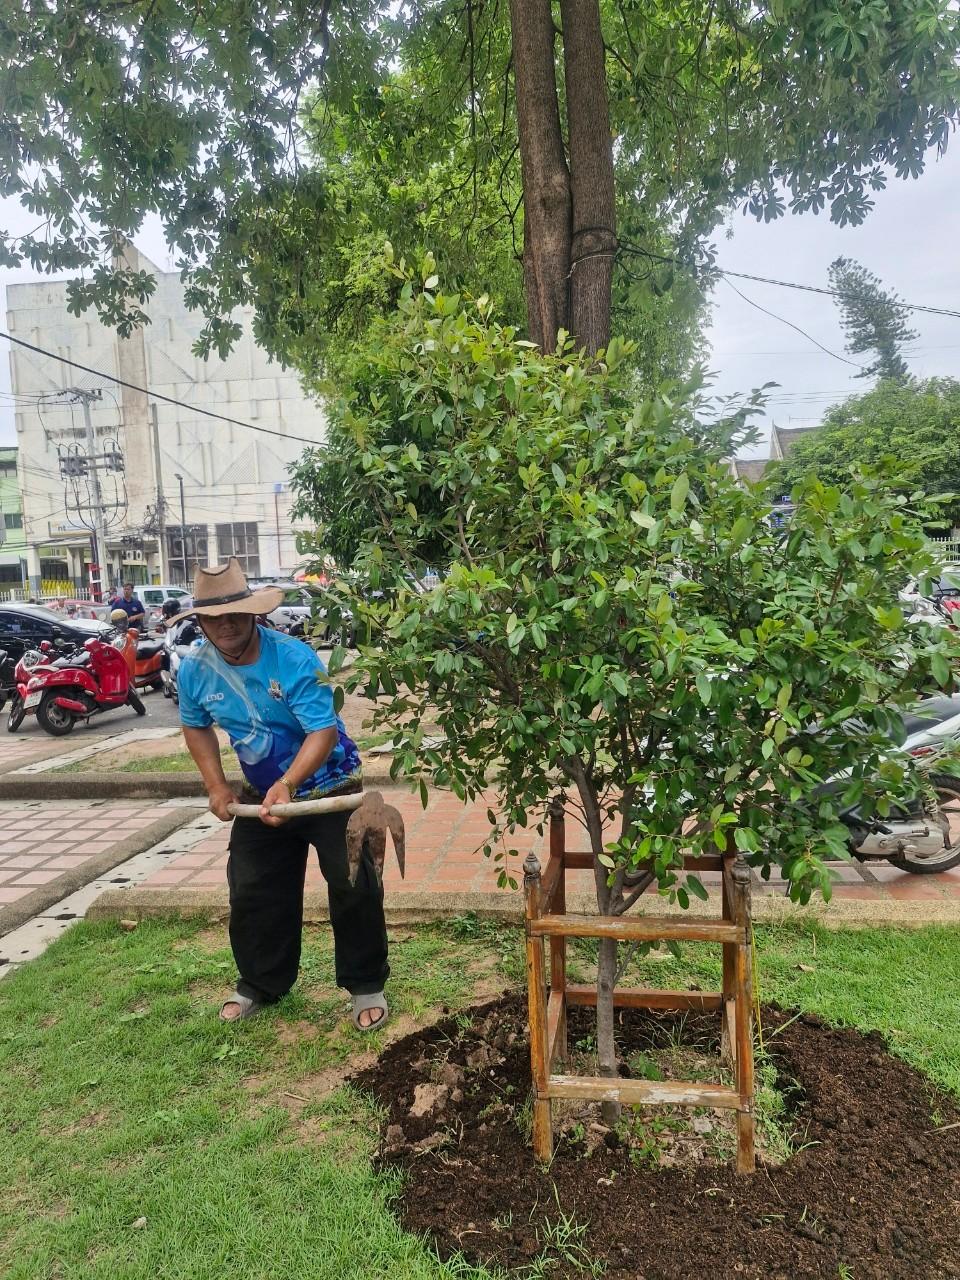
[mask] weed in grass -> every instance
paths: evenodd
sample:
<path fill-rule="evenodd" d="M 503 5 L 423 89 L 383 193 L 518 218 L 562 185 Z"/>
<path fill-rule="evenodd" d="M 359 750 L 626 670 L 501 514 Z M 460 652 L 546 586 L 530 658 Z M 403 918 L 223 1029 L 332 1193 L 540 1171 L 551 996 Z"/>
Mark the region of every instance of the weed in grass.
<path fill-rule="evenodd" d="M 586 1224 L 578 1224 L 574 1216 L 563 1211 L 556 1186 L 554 1186 L 554 1197 L 556 1204 L 555 1217 L 545 1216 L 543 1226 L 538 1229 L 538 1237 L 542 1246 L 541 1253 L 532 1265 L 544 1268 L 546 1273 L 557 1263 L 563 1263 L 588 1277 L 601 1277 L 605 1269 L 604 1265 L 593 1258 L 585 1244 Z"/>

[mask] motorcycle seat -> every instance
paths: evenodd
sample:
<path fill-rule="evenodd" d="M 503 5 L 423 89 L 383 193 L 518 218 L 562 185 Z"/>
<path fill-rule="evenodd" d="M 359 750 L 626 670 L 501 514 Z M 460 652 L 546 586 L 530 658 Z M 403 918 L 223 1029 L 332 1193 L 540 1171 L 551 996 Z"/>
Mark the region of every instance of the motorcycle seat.
<path fill-rule="evenodd" d="M 155 640 L 152 639 L 139 642 L 136 651 L 137 660 L 142 660 L 153 657 L 162 651 L 164 647 L 163 639 Z"/>
<path fill-rule="evenodd" d="M 903 717 L 904 728 L 908 736 L 912 735 L 960 715 L 960 696 L 954 697 L 941 696 L 928 699 L 914 712 Z"/>
<path fill-rule="evenodd" d="M 81 667 L 86 666 L 89 662 L 89 654 L 84 653 L 74 656 L 67 656 L 56 659 L 48 664 L 51 667 L 60 669 Z"/>

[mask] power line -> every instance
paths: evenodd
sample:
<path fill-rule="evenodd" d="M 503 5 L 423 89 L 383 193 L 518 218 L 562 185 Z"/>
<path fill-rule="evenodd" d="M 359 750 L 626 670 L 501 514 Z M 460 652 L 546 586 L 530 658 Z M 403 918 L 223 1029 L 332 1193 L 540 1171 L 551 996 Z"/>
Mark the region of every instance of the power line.
<path fill-rule="evenodd" d="M 0 330 L 0 336 L 17 345 L 65 364 L 97 377 L 106 379 L 120 386 L 140 392 L 152 398 L 178 407 L 187 409 L 197 414 L 282 439 L 315 446 L 321 443 L 314 439 L 287 434 L 220 414 L 195 404 L 191 405 L 164 394 L 125 380 L 105 371 L 96 369 L 49 351 L 10 334 Z"/>
<path fill-rule="evenodd" d="M 627 242 L 620 242 L 619 248 L 628 253 L 666 264 L 682 267 L 692 272 L 712 273 L 776 286 L 833 297 L 844 297 L 841 291 L 828 288 L 736 271 L 715 266 L 699 265 L 677 257 L 658 254 Z M 898 299 L 898 304 L 908 310 L 946 316 L 960 319 L 960 310 L 908 303 Z"/>
<path fill-rule="evenodd" d="M 849 359 L 827 348 L 811 335 L 793 322 L 767 309 L 748 297 L 728 279 L 724 281 L 742 300 L 768 316 L 788 326 L 806 338 L 826 354 L 841 362 L 861 370 L 865 370 L 865 366 Z"/>

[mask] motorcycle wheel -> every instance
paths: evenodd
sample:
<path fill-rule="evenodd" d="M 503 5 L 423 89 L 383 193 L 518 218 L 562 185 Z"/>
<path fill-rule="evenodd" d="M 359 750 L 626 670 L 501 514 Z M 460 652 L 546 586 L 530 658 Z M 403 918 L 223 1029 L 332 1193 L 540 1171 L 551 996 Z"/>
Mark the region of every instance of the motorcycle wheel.
<path fill-rule="evenodd" d="M 11 703 L 10 709 L 8 715 L 6 728 L 8 733 L 12 733 L 16 732 L 22 723 L 25 716 L 25 707 L 22 698 L 17 694 Z"/>
<path fill-rule="evenodd" d="M 44 694 L 37 708 L 36 716 L 39 723 L 44 730 L 54 736 L 65 736 L 71 732 L 75 724 L 75 718 L 70 712 L 56 704 L 57 691 L 51 690 Z"/>
<path fill-rule="evenodd" d="M 960 866 L 960 780 L 943 775 L 930 777 L 936 792 L 939 814 L 945 821 L 948 833 L 949 844 L 945 845 L 943 852 L 934 856 L 923 858 L 907 855 L 902 855 L 889 859 L 892 864 L 902 870 L 915 874 L 936 874 Z"/>
<path fill-rule="evenodd" d="M 127 703 L 135 711 L 138 716 L 142 716 L 146 714 L 146 709 L 143 703 L 134 689 L 130 688 L 128 695 Z"/>

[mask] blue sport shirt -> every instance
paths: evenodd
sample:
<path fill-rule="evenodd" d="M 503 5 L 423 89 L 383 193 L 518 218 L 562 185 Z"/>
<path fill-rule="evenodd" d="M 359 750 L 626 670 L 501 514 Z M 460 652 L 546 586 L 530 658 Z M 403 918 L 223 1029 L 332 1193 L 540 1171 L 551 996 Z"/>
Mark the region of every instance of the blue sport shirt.
<path fill-rule="evenodd" d="M 339 740 L 323 765 L 296 789 L 299 796 L 324 794 L 360 777 L 361 764 L 358 751 L 335 712 L 332 692 L 323 663 L 311 647 L 299 639 L 259 626 L 260 652 L 256 663 L 237 666 L 226 663 L 214 646 L 207 641 L 184 658 L 178 676 L 180 719 L 185 727 L 206 728 L 215 724 L 225 730 L 238 757 L 245 779 L 258 793 L 263 794 L 289 769 L 307 734 L 336 726 Z"/>

